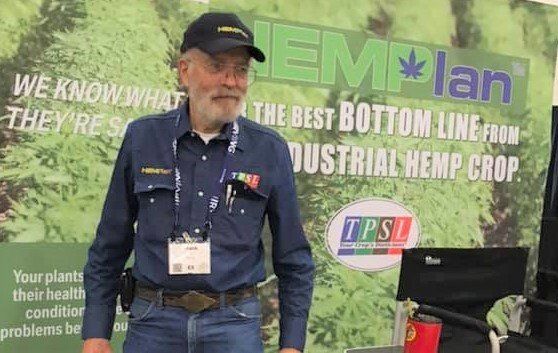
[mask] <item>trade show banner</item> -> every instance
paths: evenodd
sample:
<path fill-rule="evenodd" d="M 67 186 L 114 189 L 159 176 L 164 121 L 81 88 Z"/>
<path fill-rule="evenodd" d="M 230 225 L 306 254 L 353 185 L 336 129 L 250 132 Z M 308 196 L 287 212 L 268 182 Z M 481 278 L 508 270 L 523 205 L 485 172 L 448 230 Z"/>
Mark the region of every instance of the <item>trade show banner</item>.
<path fill-rule="evenodd" d="M 355 0 L 344 2 L 325 0 L 288 1 L 94 0 L 19 0 L 0 5 L 0 127 L 0 352 L 78 352 L 84 301 L 82 278 L 87 249 L 95 233 L 115 158 L 128 123 L 144 115 L 174 109 L 187 97 L 177 80 L 176 63 L 184 29 L 194 18 L 209 10 L 236 12 L 249 26 L 268 60 L 255 64 L 257 78 L 249 91 L 244 115 L 279 132 L 289 144 L 306 235 L 311 243 L 316 269 L 314 298 L 308 325 L 307 353 L 343 352 L 346 348 L 389 344 L 392 334 L 401 249 L 419 247 L 531 246 L 529 292 L 533 290 L 544 188 L 550 148 L 552 93 L 558 38 L 558 7 L 518 0 Z M 267 259 L 268 278 L 261 286 L 263 336 L 267 352 L 277 352 L 278 337 L 277 280 Z M 127 327 L 126 314 L 118 312 L 112 343 L 118 353 Z M 267 226 L 262 237 L 266 249 L 272 246 Z"/>

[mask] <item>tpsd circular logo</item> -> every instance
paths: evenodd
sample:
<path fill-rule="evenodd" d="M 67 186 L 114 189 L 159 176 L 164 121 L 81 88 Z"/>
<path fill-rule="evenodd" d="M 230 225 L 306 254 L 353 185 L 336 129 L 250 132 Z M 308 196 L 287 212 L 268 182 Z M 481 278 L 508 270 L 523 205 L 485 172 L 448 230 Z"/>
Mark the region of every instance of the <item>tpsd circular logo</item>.
<path fill-rule="evenodd" d="M 402 249 L 418 247 L 420 235 L 420 227 L 417 219 L 411 211 L 399 203 L 391 200 L 375 198 L 357 200 L 340 209 L 329 222 L 326 229 L 326 244 L 329 251 L 337 260 L 347 267 L 358 270 L 371 272 L 383 270 L 396 266 L 401 260 Z"/>

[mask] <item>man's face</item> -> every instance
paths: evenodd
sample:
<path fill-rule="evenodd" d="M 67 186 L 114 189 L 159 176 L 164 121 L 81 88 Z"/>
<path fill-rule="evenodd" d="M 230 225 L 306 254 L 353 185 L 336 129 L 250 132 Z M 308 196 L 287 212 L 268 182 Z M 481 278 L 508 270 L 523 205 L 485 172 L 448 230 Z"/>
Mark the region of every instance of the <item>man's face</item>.
<path fill-rule="evenodd" d="M 248 66 L 250 62 L 250 56 L 245 48 L 240 47 L 211 56 L 198 49 L 191 49 L 188 53 L 188 58 L 179 61 L 180 82 L 187 87 L 190 105 L 190 109 L 203 120 L 211 124 L 227 123 L 234 120 L 240 115 L 249 84 L 238 76 L 238 68 Z"/>

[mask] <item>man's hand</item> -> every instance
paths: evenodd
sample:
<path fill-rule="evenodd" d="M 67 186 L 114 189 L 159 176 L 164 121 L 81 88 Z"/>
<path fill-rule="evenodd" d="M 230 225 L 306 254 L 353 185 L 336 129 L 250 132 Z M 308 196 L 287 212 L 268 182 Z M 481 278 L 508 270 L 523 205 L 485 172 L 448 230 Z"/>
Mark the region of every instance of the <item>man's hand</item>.
<path fill-rule="evenodd" d="M 112 350 L 110 344 L 108 340 L 103 338 L 90 338 L 85 340 L 83 346 L 82 353 L 112 353 Z"/>
<path fill-rule="evenodd" d="M 279 353 L 302 353 L 302 352 L 296 349 L 292 348 L 284 348 L 282 349 L 281 349 Z"/>

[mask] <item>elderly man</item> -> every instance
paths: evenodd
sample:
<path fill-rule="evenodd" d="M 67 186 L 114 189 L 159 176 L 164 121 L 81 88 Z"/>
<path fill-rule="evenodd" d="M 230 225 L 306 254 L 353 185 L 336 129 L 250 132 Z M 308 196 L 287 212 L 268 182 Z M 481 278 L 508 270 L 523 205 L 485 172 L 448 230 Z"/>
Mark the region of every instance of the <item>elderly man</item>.
<path fill-rule="evenodd" d="M 251 58 L 263 62 L 266 56 L 253 45 L 253 34 L 234 14 L 206 13 L 193 22 L 185 32 L 178 68 L 181 83 L 188 89 L 188 101 L 178 109 L 164 114 L 144 117 L 130 124 L 118 155 L 96 237 L 90 249 L 84 272 L 86 294 L 86 304 L 83 322 L 84 353 L 111 353 L 109 341 L 114 321 L 120 274 L 133 249 L 135 256 L 133 275 L 136 281 L 124 352 L 172 353 L 176 352 L 203 353 L 263 353 L 260 331 L 261 316 L 256 284 L 265 279 L 264 254 L 261 233 L 266 213 L 272 233 L 272 253 L 274 269 L 279 281 L 281 353 L 303 351 L 307 320 L 312 292 L 313 264 L 308 243 L 302 229 L 296 197 L 291 161 L 285 141 L 273 131 L 239 116 L 248 87 L 255 76 L 250 64 Z"/>

